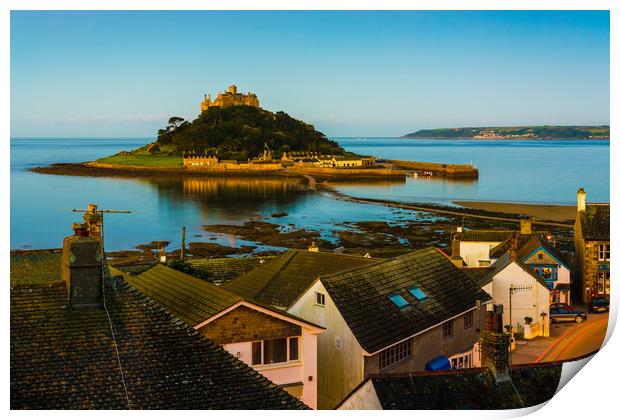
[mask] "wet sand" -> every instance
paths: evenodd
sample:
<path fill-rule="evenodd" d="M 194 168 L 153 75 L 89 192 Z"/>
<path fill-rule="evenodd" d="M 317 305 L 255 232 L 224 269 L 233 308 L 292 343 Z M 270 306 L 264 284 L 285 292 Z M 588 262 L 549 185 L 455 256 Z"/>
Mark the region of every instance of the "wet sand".
<path fill-rule="evenodd" d="M 460 206 L 494 212 L 520 214 L 527 215 L 537 220 L 545 220 L 561 222 L 570 221 L 574 221 L 576 213 L 576 206 L 540 204 L 513 203 L 507 202 L 494 202 L 472 201 L 454 201 L 453 203 Z"/>

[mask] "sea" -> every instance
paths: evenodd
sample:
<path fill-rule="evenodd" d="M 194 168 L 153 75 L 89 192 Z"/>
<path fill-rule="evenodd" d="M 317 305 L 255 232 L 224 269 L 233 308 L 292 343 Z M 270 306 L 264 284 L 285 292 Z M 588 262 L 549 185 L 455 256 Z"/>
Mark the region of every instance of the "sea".
<path fill-rule="evenodd" d="M 290 180 L 247 178 L 157 178 L 83 177 L 37 174 L 28 169 L 60 162 L 82 162 L 136 148 L 152 141 L 148 138 L 12 138 L 10 145 L 10 244 L 12 249 L 60 248 L 64 237 L 71 233 L 71 222 L 81 221 L 81 215 L 71 210 L 85 208 L 88 203 L 97 203 L 101 208 L 131 210 L 133 213 L 105 215 L 106 250 L 124 250 L 153 241 L 166 240 L 171 242 L 170 250 L 180 246 L 182 226 L 186 227 L 188 241 L 211 241 L 231 246 L 250 244 L 229 235 L 217 235 L 205 231 L 204 224 L 240 224 L 252 220 L 263 220 L 280 225 L 283 230 L 304 228 L 318 231 L 329 241 L 334 231 L 347 228 L 345 222 L 373 221 L 380 220 L 394 222 L 437 216 L 412 212 L 405 212 L 379 205 L 360 204 L 338 199 L 329 193 L 307 189 L 305 185 Z M 608 202 L 610 195 L 610 148 L 607 140 L 471 140 L 376 138 L 334 138 L 348 151 L 380 158 L 447 163 L 471 163 L 479 169 L 479 179 L 463 181 L 421 177 L 391 182 L 340 182 L 332 185 L 338 191 L 351 196 L 411 202 L 451 205 L 460 200 L 536 203 L 573 205 L 576 201 L 576 190 L 586 188 L 588 201 Z M 282 217 L 272 217 L 276 213 L 287 213 Z"/>

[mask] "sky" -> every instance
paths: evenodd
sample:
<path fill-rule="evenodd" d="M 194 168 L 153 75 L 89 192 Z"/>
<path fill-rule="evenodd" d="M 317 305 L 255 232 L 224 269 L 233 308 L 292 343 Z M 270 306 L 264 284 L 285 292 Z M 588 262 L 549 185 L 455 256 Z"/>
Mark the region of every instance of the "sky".
<path fill-rule="evenodd" d="M 234 82 L 241 92 L 256 92 L 264 109 L 284 112 L 313 125 L 329 136 L 399 136 L 419 129 L 472 126 L 549 125 L 589 125 L 610 124 L 609 11 L 328 11 L 324 12 L 110 11 L 11 11 L 11 137 L 153 137 L 172 115 L 195 119 L 204 93 L 214 96 Z"/>

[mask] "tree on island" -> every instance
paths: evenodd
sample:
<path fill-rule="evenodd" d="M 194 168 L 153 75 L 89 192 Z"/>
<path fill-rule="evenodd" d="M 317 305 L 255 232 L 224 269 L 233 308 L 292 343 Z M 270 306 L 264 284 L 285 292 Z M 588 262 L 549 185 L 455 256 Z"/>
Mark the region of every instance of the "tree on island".
<path fill-rule="evenodd" d="M 257 157 L 262 154 L 266 144 L 276 158 L 287 152 L 308 152 L 324 154 L 343 154 L 344 150 L 336 142 L 329 139 L 311 125 L 296 119 L 281 111 L 275 113 L 251 106 L 232 106 L 227 108 L 210 107 L 191 123 L 179 117 L 170 118 L 168 127 L 158 131 L 157 145 L 170 147 L 177 156 L 189 152 L 217 154 L 220 159 L 232 159 L 241 161 Z"/>

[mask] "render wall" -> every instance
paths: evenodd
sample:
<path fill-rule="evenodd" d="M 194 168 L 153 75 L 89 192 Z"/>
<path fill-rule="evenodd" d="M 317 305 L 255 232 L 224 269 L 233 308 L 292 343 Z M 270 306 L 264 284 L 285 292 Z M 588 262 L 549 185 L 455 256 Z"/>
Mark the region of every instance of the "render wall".
<path fill-rule="evenodd" d="M 479 261 L 480 259 L 489 260 L 489 253 L 491 249 L 500 244 L 500 242 L 482 242 L 464 241 L 460 241 L 459 255 L 460 255 L 465 263 L 470 267 L 480 267 Z"/>
<path fill-rule="evenodd" d="M 518 264 L 512 262 L 500 272 L 493 276 L 493 281 L 491 281 L 493 304 L 503 304 L 503 324 L 507 326 L 510 322 L 510 312 L 512 306 L 512 325 L 515 330 L 520 330 L 525 322 L 525 317 L 531 317 L 534 323 L 540 323 L 545 326 L 543 335 L 549 336 L 549 290 L 528 273 L 521 268 Z M 530 286 L 531 290 L 519 291 L 514 292 L 512 296 L 512 304 L 510 304 L 510 288 L 511 284 L 515 286 Z M 543 322 L 542 312 L 546 313 Z"/>
<path fill-rule="evenodd" d="M 339 403 L 363 380 L 364 372 L 363 350 L 337 309 L 321 282 L 317 281 L 289 308 L 288 312 L 326 328 L 326 332 L 317 337 L 317 365 L 318 409 L 332 409 Z M 315 303 L 315 295 L 317 291 L 325 295 L 325 306 L 320 306 Z M 339 343 L 339 349 L 337 345 L 337 338 Z"/>
<path fill-rule="evenodd" d="M 464 325 L 464 316 L 459 316 L 453 319 L 453 336 L 445 339 L 443 337 L 443 323 L 425 332 L 412 338 L 412 357 L 385 369 L 381 371 L 379 363 L 380 357 L 379 353 L 365 357 L 365 369 L 364 374 L 366 378 L 369 374 L 388 373 L 405 373 L 417 371 L 424 371 L 427 363 L 438 356 L 445 356 L 449 357 L 456 354 L 469 352 L 473 350 L 475 344 L 478 340 L 478 334 L 476 330 L 479 324 L 479 319 L 476 315 L 477 310 L 474 310 L 474 316 L 473 325 L 465 330 Z"/>

